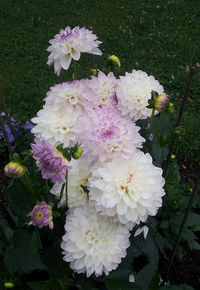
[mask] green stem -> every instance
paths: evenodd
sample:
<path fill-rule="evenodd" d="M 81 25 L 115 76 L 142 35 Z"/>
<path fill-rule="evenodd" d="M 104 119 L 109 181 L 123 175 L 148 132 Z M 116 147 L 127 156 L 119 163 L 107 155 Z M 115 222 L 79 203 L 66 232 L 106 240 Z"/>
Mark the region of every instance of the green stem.
<path fill-rule="evenodd" d="M 25 184 L 26 186 L 32 194 L 35 199 L 38 200 L 38 197 L 34 190 L 31 182 L 29 177 L 27 173 L 27 171 L 25 171 L 24 176 Z"/>
<path fill-rule="evenodd" d="M 149 132 L 148 130 L 147 140 L 149 140 L 150 134 L 152 130 L 152 127 L 154 118 L 155 108 L 153 108 L 152 111 L 150 123 Z"/>
<path fill-rule="evenodd" d="M 77 65 L 75 60 L 73 58 L 73 76 L 72 74 L 73 79 L 76 79 L 77 81 L 78 78 Z"/>
<path fill-rule="evenodd" d="M 45 185 L 44 198 L 47 203 L 48 203 L 48 190 L 49 192 L 48 187 L 48 181 L 46 178 L 45 183 Z"/>
<path fill-rule="evenodd" d="M 68 202 L 67 204 L 68 198 L 68 170 L 66 170 L 66 178 L 65 189 L 66 203 L 66 208 L 68 208 Z"/>
<path fill-rule="evenodd" d="M 59 201 L 61 201 L 61 198 L 62 200 L 64 190 L 65 184 L 62 184 L 60 195 Z"/>
<path fill-rule="evenodd" d="M 164 110 L 161 114 L 157 127 L 153 138 L 152 143 L 156 140 L 160 127 L 163 120 L 164 114 L 165 113 Z"/>

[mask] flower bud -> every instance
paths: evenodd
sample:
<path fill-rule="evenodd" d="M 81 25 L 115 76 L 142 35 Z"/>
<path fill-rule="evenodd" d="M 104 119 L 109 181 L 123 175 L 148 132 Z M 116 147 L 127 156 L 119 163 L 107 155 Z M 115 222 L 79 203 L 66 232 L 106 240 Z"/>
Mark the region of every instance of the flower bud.
<path fill-rule="evenodd" d="M 171 114 L 174 113 L 174 105 L 171 101 L 168 105 L 167 110 L 167 112 Z"/>
<path fill-rule="evenodd" d="M 176 155 L 172 154 L 171 153 L 171 158 L 172 160 L 176 158 Z"/>
<path fill-rule="evenodd" d="M 92 69 L 91 68 L 90 73 L 92 76 L 97 76 L 98 74 L 98 70 L 96 69 Z"/>
<path fill-rule="evenodd" d="M 12 288 L 16 285 L 12 282 L 4 282 L 4 287 L 7 288 Z"/>
<path fill-rule="evenodd" d="M 118 57 L 114 55 L 110 56 L 108 58 L 108 64 L 114 67 L 118 67 L 118 69 L 121 65 L 120 61 Z"/>
<path fill-rule="evenodd" d="M 11 161 L 12 162 L 10 162 L 5 166 L 4 171 L 7 176 L 13 178 L 21 178 L 24 174 L 26 169 L 25 166 L 21 165 L 20 163 Z"/>
<path fill-rule="evenodd" d="M 52 209 L 50 205 L 47 205 L 45 201 L 42 201 L 39 205 L 35 205 L 32 211 L 26 215 L 31 217 L 31 222 L 30 220 L 29 225 L 37 226 L 40 228 L 47 226 L 52 230 L 53 228 L 53 222 Z"/>
<path fill-rule="evenodd" d="M 157 111 L 161 112 L 165 110 L 166 108 L 167 103 L 169 99 L 169 96 L 165 94 L 162 94 L 158 95 L 155 99 L 154 106 Z"/>
<path fill-rule="evenodd" d="M 72 157 L 75 159 L 79 159 L 81 156 L 83 152 L 83 149 L 82 148 L 78 146 L 78 148 L 77 146 L 72 154 Z"/>

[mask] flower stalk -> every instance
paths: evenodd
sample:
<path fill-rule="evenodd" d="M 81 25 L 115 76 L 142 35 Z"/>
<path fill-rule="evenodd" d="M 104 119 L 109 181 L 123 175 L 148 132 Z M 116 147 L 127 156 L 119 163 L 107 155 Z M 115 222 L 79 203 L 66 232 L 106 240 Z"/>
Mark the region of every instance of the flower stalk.
<path fill-rule="evenodd" d="M 73 66 L 73 75 L 72 73 L 73 80 L 77 80 L 78 78 L 77 65 L 75 60 L 74 59 L 72 60 Z"/>
<path fill-rule="evenodd" d="M 164 110 L 161 114 L 157 127 L 155 131 L 155 132 L 152 142 L 153 143 L 156 139 L 160 129 L 160 127 L 162 123 L 164 116 L 165 111 Z"/>
<path fill-rule="evenodd" d="M 147 140 L 149 140 L 149 137 L 151 133 L 152 129 L 153 122 L 154 118 L 155 108 L 153 108 L 152 111 L 151 117 L 149 130 L 148 131 Z"/>

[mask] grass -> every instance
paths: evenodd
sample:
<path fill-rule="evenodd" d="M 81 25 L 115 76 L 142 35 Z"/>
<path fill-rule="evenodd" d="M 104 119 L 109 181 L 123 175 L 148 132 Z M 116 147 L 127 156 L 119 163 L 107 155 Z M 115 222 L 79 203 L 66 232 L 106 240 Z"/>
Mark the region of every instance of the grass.
<path fill-rule="evenodd" d="M 120 74 L 133 69 L 140 69 L 154 75 L 164 87 L 166 92 L 171 95 L 174 102 L 178 105 L 184 91 L 188 66 L 195 65 L 199 62 L 199 34 L 200 2 L 195 0 L 172 0 L 166 1 L 146 0 L 103 0 L 99 1 L 95 0 L 42 0 L 1 0 L 0 20 L 1 30 L 1 43 L 0 82 L 7 100 L 10 113 L 17 119 L 23 121 L 32 118 L 41 107 L 46 93 L 53 84 L 71 79 L 71 70 L 62 72 L 59 78 L 53 73 L 53 68 L 46 65 L 48 54 L 47 50 L 49 40 L 61 29 L 68 25 L 72 27 L 78 25 L 92 29 L 103 43 L 101 47 L 104 53 L 101 58 L 83 54 L 80 61 L 81 71 L 80 77 L 89 77 L 90 67 L 98 67 L 105 70 L 105 61 L 108 55 L 115 54 L 120 58 L 122 65 Z M 177 153 L 182 157 L 200 161 L 199 151 L 200 137 L 200 128 L 198 124 L 200 109 L 199 87 L 200 69 L 197 67 L 193 81 L 190 96 L 182 123 L 182 134 L 177 141 Z"/>

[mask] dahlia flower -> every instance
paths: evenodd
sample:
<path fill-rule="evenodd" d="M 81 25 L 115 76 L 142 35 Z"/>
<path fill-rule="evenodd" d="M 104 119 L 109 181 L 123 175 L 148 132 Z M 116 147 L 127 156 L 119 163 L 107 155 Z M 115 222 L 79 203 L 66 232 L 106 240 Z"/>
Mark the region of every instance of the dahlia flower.
<path fill-rule="evenodd" d="M 155 216 L 157 212 L 158 208 L 162 206 L 162 197 L 165 193 L 163 188 L 164 184 L 164 179 L 162 176 L 162 169 L 158 168 L 153 165 L 151 156 L 140 151 L 134 153 L 130 159 L 126 160 L 120 157 L 116 157 L 111 161 L 97 165 L 91 168 L 92 175 L 89 179 L 89 200 L 93 201 L 97 210 L 108 216 L 117 216 L 120 221 L 124 224 L 129 223 L 138 224 L 147 220 L 148 215 Z"/>
<path fill-rule="evenodd" d="M 39 205 L 34 206 L 33 210 L 29 213 L 26 215 L 31 217 L 31 222 L 30 220 L 29 225 L 37 226 L 37 224 L 39 228 L 42 228 L 48 225 L 51 230 L 53 229 L 53 219 L 51 206 L 47 205 L 46 202 L 42 201 Z"/>
<path fill-rule="evenodd" d="M 107 275 L 111 271 L 117 268 L 122 258 L 126 257 L 126 249 L 130 246 L 129 239 L 130 233 L 126 227 L 117 222 L 114 222 L 112 218 L 99 215 L 94 208 L 87 205 L 82 208 L 77 208 L 70 210 L 66 218 L 65 231 L 66 232 L 62 239 L 61 247 L 63 250 L 64 257 L 63 258 L 65 262 L 70 262 L 70 266 L 76 273 L 86 273 L 87 277 L 91 276 L 93 273 L 97 276 L 103 275 L 103 271 Z"/>
<path fill-rule="evenodd" d="M 120 155 L 124 158 L 129 158 L 136 149 L 141 147 L 144 140 L 138 132 L 140 128 L 138 127 L 130 121 L 122 118 L 119 112 L 113 108 L 107 107 L 101 108 L 97 107 L 94 109 L 89 109 L 80 117 L 75 130 L 77 134 L 77 141 L 83 149 L 83 156 L 87 158 L 88 162 L 98 161 L 102 162 Z"/>
<path fill-rule="evenodd" d="M 91 176 L 90 167 L 86 160 L 82 158 L 79 158 L 81 159 L 71 161 L 72 168 L 68 173 L 68 194 L 67 199 L 68 207 L 70 208 L 74 207 L 78 207 L 85 204 L 87 202 L 88 198 L 87 193 L 83 189 L 87 186 L 88 178 Z M 58 198 L 60 198 L 60 196 L 62 185 L 57 183 L 55 183 L 50 192 L 56 196 Z M 59 203 L 58 202 L 58 207 L 62 207 L 66 205 L 66 201 L 65 188 L 64 186 L 64 192 Z"/>
<path fill-rule="evenodd" d="M 75 80 L 71 82 L 66 82 L 52 86 L 47 94 L 47 96 L 45 100 L 47 105 L 53 105 L 54 109 L 58 111 L 63 108 L 65 108 L 66 112 L 72 112 L 76 109 L 77 110 L 78 108 L 81 109 L 81 107 L 86 101 L 82 96 L 83 91 L 86 87 L 87 88 L 85 79 L 81 79 L 83 80 Z"/>
<path fill-rule="evenodd" d="M 91 31 L 85 28 L 86 27 L 81 28 L 77 26 L 72 29 L 68 26 L 64 29 L 60 30 L 59 34 L 56 34 L 53 39 L 49 41 L 50 45 L 47 50 L 52 53 L 49 55 L 47 64 L 50 65 L 54 63 L 54 71 L 59 77 L 61 69 L 68 70 L 72 59 L 76 61 L 79 60 L 81 53 L 89 53 L 98 55 L 102 55 L 102 53 L 98 47 L 102 42 L 97 40 L 97 36 Z"/>
<path fill-rule="evenodd" d="M 128 73 L 127 72 L 125 76 L 121 76 L 117 87 L 116 94 L 118 101 L 117 107 L 121 112 L 122 115 L 127 117 L 136 121 L 139 119 L 145 119 L 151 115 L 152 109 L 147 108 L 148 102 L 151 98 L 151 92 L 154 91 L 159 94 L 163 94 L 163 87 L 159 83 L 153 76 L 149 76 L 144 72 L 140 70 L 133 70 L 132 73 Z"/>
<path fill-rule="evenodd" d="M 36 161 L 36 164 L 42 174 L 42 178 L 46 179 L 50 179 L 55 183 L 57 182 L 61 184 L 65 183 L 66 170 L 71 168 L 70 164 L 69 166 L 69 161 L 65 158 L 64 157 L 61 152 L 60 152 L 54 147 L 45 140 L 40 140 L 39 138 L 35 138 L 35 140 L 34 140 L 36 144 L 31 144 L 31 148 L 34 150 L 33 157 Z"/>
<path fill-rule="evenodd" d="M 106 76 L 103 72 L 99 71 L 98 76 L 99 77 L 92 76 L 92 80 L 87 80 L 87 88 L 83 92 L 83 97 L 85 97 L 93 107 L 98 106 L 102 107 L 103 106 L 108 106 L 115 107 L 116 109 L 117 104 L 116 91 L 117 81 L 113 73 L 111 72 Z"/>
<path fill-rule="evenodd" d="M 77 108 L 72 111 L 73 112 L 67 113 L 65 109 L 61 107 L 56 112 L 53 105 L 44 105 L 42 110 L 38 112 L 36 117 L 31 120 L 36 126 L 30 131 L 34 134 L 41 139 L 44 139 L 54 146 L 57 146 L 61 144 L 65 147 L 75 146 L 75 141 L 76 135 L 74 131 L 74 127 L 76 124 L 77 120 L 81 113 L 81 111 Z"/>

